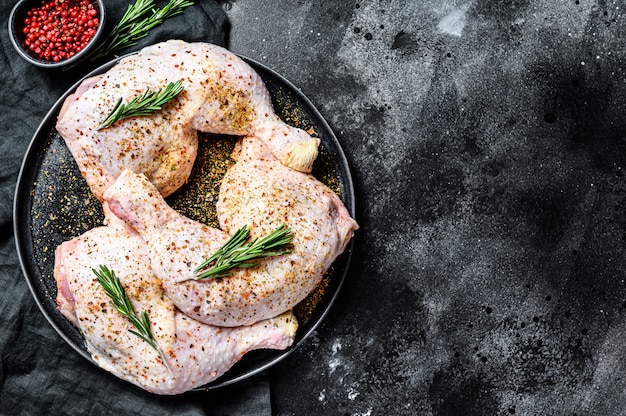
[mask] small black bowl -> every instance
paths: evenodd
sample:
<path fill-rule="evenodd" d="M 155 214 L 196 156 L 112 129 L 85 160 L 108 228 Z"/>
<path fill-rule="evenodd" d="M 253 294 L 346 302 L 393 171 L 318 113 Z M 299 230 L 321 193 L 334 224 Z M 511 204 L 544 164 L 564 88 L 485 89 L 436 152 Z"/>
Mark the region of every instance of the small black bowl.
<path fill-rule="evenodd" d="M 104 3 L 100 0 L 89 0 L 98 13 L 99 25 L 95 34 L 86 46 L 77 53 L 71 57 L 62 59 L 57 62 L 40 58 L 24 44 L 27 36 L 22 32 L 24 19 L 28 10 L 42 4 L 42 0 L 20 0 L 13 8 L 10 14 L 8 26 L 11 43 L 22 58 L 36 66 L 46 68 L 59 68 L 72 66 L 90 54 L 97 45 L 102 37 L 104 31 L 106 14 Z"/>

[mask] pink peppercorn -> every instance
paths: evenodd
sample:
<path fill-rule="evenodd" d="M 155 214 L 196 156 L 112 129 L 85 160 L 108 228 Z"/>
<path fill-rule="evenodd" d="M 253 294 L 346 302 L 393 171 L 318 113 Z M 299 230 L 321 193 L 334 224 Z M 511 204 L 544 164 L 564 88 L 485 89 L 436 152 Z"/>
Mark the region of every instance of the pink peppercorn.
<path fill-rule="evenodd" d="M 23 21 L 24 26 L 22 30 L 25 37 L 23 44 L 25 48 L 29 49 L 41 59 L 55 62 L 72 57 L 86 46 L 95 35 L 99 24 L 98 11 L 89 0 L 44 0 L 41 4 L 28 10 Z"/>

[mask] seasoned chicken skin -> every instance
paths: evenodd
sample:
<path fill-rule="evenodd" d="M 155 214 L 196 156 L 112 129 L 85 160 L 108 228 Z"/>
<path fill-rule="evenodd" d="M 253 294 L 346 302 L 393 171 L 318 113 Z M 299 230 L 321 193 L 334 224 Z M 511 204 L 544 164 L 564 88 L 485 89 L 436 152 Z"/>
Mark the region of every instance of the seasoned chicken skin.
<path fill-rule="evenodd" d="M 56 128 L 65 141 L 94 195 L 101 200 L 105 190 L 112 185 L 122 171 L 126 169 L 145 174 L 164 196 L 171 194 L 187 180 L 197 154 L 197 130 L 213 133 L 256 137 L 263 141 L 280 162 L 295 170 L 309 172 L 316 157 L 319 141 L 302 130 L 289 126 L 279 119 L 274 112 L 269 94 L 260 76 L 244 61 L 224 48 L 207 43 L 189 43 L 173 40 L 146 47 L 136 54 L 126 57 L 103 75 L 87 79 L 65 101 L 58 117 Z M 147 116 L 134 117 L 116 122 L 111 128 L 98 129 L 120 97 L 125 103 L 149 89 L 154 92 L 179 79 L 185 89 L 176 99 L 166 104 L 162 110 Z"/>
<path fill-rule="evenodd" d="M 259 237 L 270 233 L 283 223 L 289 225 L 294 232 L 292 257 L 297 258 L 298 266 L 303 272 L 320 278 L 342 252 L 358 227 L 338 195 L 312 175 L 294 171 L 279 163 L 261 141 L 251 138 L 244 138 L 238 143 L 233 156 L 238 162 L 230 167 L 222 181 L 216 207 L 221 229 L 231 234 L 244 225 L 250 226 L 252 237 Z"/>
<path fill-rule="evenodd" d="M 91 356 L 101 367 L 117 376 L 154 393 L 163 394 L 178 394 L 203 385 L 222 375 L 248 351 L 262 348 L 284 349 L 292 344 L 297 326 L 296 318 L 289 312 L 275 318 L 262 321 L 250 326 L 223 328 L 203 324 L 178 311 L 164 293 L 157 276 L 152 272 L 145 244 L 140 236 L 130 227 L 114 216 L 105 208 L 108 225 L 95 228 L 59 246 L 56 251 L 54 273 L 58 287 L 57 303 L 61 312 L 81 330 Z M 128 331 L 134 328 L 129 321 L 114 309 L 108 297 L 96 279 L 92 269 L 98 269 L 103 263 L 116 273 L 130 298 L 136 313 L 148 312 L 154 337 L 164 353 L 170 372 L 155 349 Z"/>
<path fill-rule="evenodd" d="M 177 394 L 205 384 L 223 374 L 248 351 L 261 348 L 283 349 L 292 344 L 298 324 L 290 310 L 313 290 L 333 262 L 343 251 L 358 226 L 337 195 L 310 174 L 320 140 L 284 123 L 274 112 L 268 92 L 260 76 L 241 59 L 219 46 L 170 40 L 144 49 L 137 54 L 125 58 L 104 74 L 85 80 L 63 104 L 56 125 L 95 196 L 103 202 L 106 223 L 60 245 L 55 252 L 54 276 L 58 287 L 57 305 L 62 314 L 81 330 L 91 356 L 102 368 L 149 391 L 161 394 Z M 165 199 L 188 179 L 197 153 L 197 131 L 243 136 L 235 154 L 237 163 L 229 169 L 222 183 L 217 208 L 221 229 L 214 229 L 185 217 L 168 206 Z M 255 267 L 234 269 L 229 277 L 195 281 L 192 270 L 225 243 L 232 234 L 244 225 L 250 228 L 253 238 L 267 235 L 284 223 L 293 231 L 292 253 L 260 260 Z M 161 354 L 128 330 L 134 329 L 128 319 L 115 310 L 92 270 L 105 265 L 116 272 L 138 313 L 145 311 L 150 317 L 155 340 L 162 350 Z M 152 115 L 123 119 L 104 129 L 99 127 L 119 98 L 125 103 L 149 90 L 156 91 L 175 81 L 182 81 L 185 91 Z"/>
<path fill-rule="evenodd" d="M 314 289 L 337 256 L 342 252 L 357 226 L 337 196 L 312 176 L 286 168 L 275 160 L 252 159 L 248 162 L 240 161 L 229 171 L 223 181 L 218 204 L 220 220 L 226 232 L 212 228 L 183 216 L 172 209 L 145 177 L 128 170 L 122 173 L 114 185 L 103 196 L 115 214 L 137 230 L 147 243 L 153 269 L 162 281 L 165 291 L 178 308 L 190 316 L 208 324 L 226 326 L 246 325 L 275 316 L 292 308 Z M 200 280 L 192 280 L 193 269 L 220 247 L 237 228 L 247 224 L 253 236 L 267 235 L 283 223 L 293 230 L 293 253 L 260 260 L 255 268 L 233 268 L 233 274 L 224 278 Z M 247 139 L 256 144 L 256 139 Z"/>

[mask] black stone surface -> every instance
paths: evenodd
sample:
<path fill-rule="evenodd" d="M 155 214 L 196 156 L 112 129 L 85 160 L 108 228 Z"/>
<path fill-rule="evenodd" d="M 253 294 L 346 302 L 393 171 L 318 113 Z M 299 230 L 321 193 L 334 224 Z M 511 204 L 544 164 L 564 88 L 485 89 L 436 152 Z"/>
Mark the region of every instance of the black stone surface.
<path fill-rule="evenodd" d="M 326 117 L 345 149 L 356 185 L 358 230 L 351 270 L 338 301 L 327 320 L 303 346 L 269 372 L 274 415 L 626 415 L 626 210 L 626 145 L 625 6 L 621 2 L 580 0 L 454 1 L 235 1 L 221 3 L 230 19 L 230 49 L 268 65 L 300 87 Z"/>
<path fill-rule="evenodd" d="M 229 49 L 270 66 L 303 90 L 328 121 L 341 142 L 352 169 L 356 189 L 358 230 L 350 270 L 338 300 L 325 321 L 300 348 L 272 369 L 248 381 L 219 390 L 160 398 L 135 388 L 86 362 L 60 338 L 42 315 L 27 288 L 15 254 L 11 214 L 15 179 L 31 133 L 63 90 L 68 77 L 24 67 L 4 36 L 0 61 L 5 82 L 0 165 L 1 300 L 0 305 L 0 415 L 75 414 L 106 415 L 428 415 L 626 415 L 626 101 L 626 4 L 612 0 L 440 0 L 332 1 L 241 0 L 219 3 L 229 19 Z M 13 4 L 0 1 L 5 17 Z"/>

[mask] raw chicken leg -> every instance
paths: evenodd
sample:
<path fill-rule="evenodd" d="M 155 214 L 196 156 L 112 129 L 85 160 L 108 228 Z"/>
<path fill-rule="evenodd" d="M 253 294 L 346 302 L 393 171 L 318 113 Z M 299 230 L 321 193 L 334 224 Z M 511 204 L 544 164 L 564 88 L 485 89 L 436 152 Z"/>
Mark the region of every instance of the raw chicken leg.
<path fill-rule="evenodd" d="M 158 279 L 151 270 L 145 243 L 133 229 L 110 213 L 105 204 L 106 226 L 97 227 L 74 239 L 60 245 L 56 251 L 54 274 L 58 285 L 58 306 L 63 315 L 77 326 L 84 336 L 88 351 L 102 368 L 149 391 L 160 394 L 177 394 L 206 384 L 224 373 L 247 352 L 258 348 L 285 349 L 292 343 L 297 326 L 294 315 L 289 312 L 273 319 L 261 321 L 251 326 L 220 328 L 200 323 L 177 310 L 165 295 Z M 133 328 L 129 321 L 115 310 L 106 294 L 95 278 L 92 268 L 97 269 L 102 264 L 107 265 L 118 276 L 131 300 L 136 312 L 147 311 L 155 338 L 163 351 L 173 376 L 168 371 L 157 352 L 145 342 L 128 331 Z"/>
<path fill-rule="evenodd" d="M 169 41 L 145 48 L 137 54 L 125 58 L 103 75 L 87 79 L 65 101 L 58 118 L 56 128 L 65 141 L 94 195 L 101 200 L 104 192 L 125 168 L 145 174 L 164 196 L 171 194 L 187 180 L 197 153 L 197 131 L 233 135 L 254 136 L 264 141 L 273 154 L 285 165 L 296 170 L 309 172 L 316 157 L 319 141 L 302 130 L 287 125 L 275 115 L 268 92 L 260 76 L 240 58 L 223 48 L 210 44 Z M 109 128 L 97 130 L 117 100 L 122 97 L 125 102 L 149 89 L 155 91 L 178 79 L 183 83 L 185 90 L 160 111 L 147 116 L 131 118 L 119 121 Z"/>
<path fill-rule="evenodd" d="M 294 256 L 298 258 L 298 264 L 305 272 L 320 278 L 342 252 L 358 226 L 336 194 L 312 175 L 294 171 L 280 164 L 267 149 L 261 141 L 251 138 L 244 138 L 239 143 L 233 156 L 238 162 L 230 167 L 222 181 L 220 192 L 216 207 L 221 229 L 231 234 L 244 225 L 249 225 L 253 237 L 269 234 L 282 223 L 289 224 L 294 231 Z"/>
<path fill-rule="evenodd" d="M 303 299 L 315 287 L 334 260 L 343 250 L 357 227 L 338 197 L 320 183 L 312 176 L 289 169 L 275 161 L 254 160 L 249 167 L 233 167 L 222 183 L 223 192 L 220 196 L 220 215 L 223 225 L 232 231 L 235 224 L 248 225 L 253 235 L 268 234 L 284 222 L 293 230 L 293 253 L 261 260 L 255 268 L 235 268 L 232 275 L 224 278 L 200 280 L 189 280 L 193 275 L 193 269 L 214 252 L 226 241 L 229 234 L 186 218 L 170 208 L 145 176 L 128 171 L 123 172 L 113 186 L 107 190 L 104 197 L 113 212 L 139 232 L 147 243 L 153 269 L 162 281 L 164 289 L 176 306 L 189 315 L 206 323 L 223 326 L 233 326 L 249 324 L 274 316 L 290 309 Z"/>

